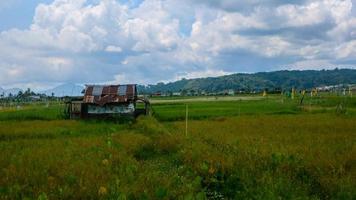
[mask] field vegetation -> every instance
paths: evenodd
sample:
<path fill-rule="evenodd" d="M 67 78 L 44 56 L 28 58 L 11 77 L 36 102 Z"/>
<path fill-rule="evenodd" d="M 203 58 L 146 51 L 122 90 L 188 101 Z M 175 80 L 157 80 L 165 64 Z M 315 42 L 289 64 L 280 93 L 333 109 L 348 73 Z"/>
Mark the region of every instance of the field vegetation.
<path fill-rule="evenodd" d="M 62 114 L 63 106 L 56 104 L 48 106 L 30 106 L 19 109 L 4 109 L 0 111 L 0 199 L 356 199 L 356 98 L 325 95 L 313 98 L 307 97 L 301 105 L 299 96 L 294 99 L 274 95 L 262 99 L 226 101 L 186 101 L 158 103 L 153 104 L 153 116 L 140 117 L 136 120 L 123 123 L 98 120 L 66 120 Z M 189 113 L 188 132 L 186 133 L 185 111 L 187 104 Z"/>

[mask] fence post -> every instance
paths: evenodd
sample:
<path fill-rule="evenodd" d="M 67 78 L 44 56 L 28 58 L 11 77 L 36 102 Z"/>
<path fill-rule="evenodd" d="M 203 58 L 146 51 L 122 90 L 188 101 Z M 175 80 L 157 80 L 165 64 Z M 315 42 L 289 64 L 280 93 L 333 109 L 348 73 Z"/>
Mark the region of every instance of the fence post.
<path fill-rule="evenodd" d="M 186 127 L 184 128 L 186 128 L 185 132 L 185 136 L 188 137 L 188 104 L 186 104 L 186 125 L 185 123 Z"/>

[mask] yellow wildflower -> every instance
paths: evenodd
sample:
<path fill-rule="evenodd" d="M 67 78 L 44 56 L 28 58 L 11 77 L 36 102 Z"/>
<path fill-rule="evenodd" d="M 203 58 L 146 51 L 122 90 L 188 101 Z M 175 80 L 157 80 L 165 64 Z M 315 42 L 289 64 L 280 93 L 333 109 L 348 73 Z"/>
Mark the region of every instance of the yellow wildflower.
<path fill-rule="evenodd" d="M 109 160 L 108 159 L 104 159 L 103 161 L 102 159 L 102 164 L 105 166 L 109 165 Z"/>
<path fill-rule="evenodd" d="M 215 169 L 211 166 L 209 170 L 210 175 L 211 174 L 214 174 L 215 173 Z"/>
<path fill-rule="evenodd" d="M 51 187 L 51 188 L 55 186 L 55 178 L 51 176 L 49 176 L 47 180 L 48 180 L 48 186 Z"/>
<path fill-rule="evenodd" d="M 99 196 L 103 196 L 107 194 L 107 189 L 104 187 L 102 186 L 100 187 L 98 192 Z"/>

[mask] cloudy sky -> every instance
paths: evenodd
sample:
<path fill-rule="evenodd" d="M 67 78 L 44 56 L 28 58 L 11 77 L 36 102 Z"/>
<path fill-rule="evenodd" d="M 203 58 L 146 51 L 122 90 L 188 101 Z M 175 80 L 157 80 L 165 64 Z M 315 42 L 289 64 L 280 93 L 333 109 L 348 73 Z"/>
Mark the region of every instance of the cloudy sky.
<path fill-rule="evenodd" d="M 62 83 L 137 83 L 144 84 L 188 78 L 222 75 L 237 72 L 253 72 L 289 69 L 356 68 L 356 0 L 252 0 L 248 1 L 228 0 L 8 0 L 0 2 L 0 86 L 5 88 L 16 87 L 24 88 L 29 87 L 39 90 L 49 88 Z"/>

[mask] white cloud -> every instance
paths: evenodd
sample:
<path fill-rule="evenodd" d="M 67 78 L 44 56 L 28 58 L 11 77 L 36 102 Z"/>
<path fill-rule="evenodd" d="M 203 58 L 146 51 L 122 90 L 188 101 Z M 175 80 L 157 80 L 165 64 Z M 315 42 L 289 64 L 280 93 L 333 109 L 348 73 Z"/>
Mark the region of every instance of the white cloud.
<path fill-rule="evenodd" d="M 337 24 L 334 28 L 329 31 L 328 32 L 329 37 L 335 39 L 339 41 L 343 41 L 352 39 L 356 39 L 356 17 L 352 17 L 352 18 L 347 19 Z"/>
<path fill-rule="evenodd" d="M 276 8 L 266 7 L 257 7 L 256 12 L 256 16 L 261 20 L 265 21 L 274 27 L 270 28 L 281 27 L 292 27 L 311 26 L 326 23 L 335 23 L 339 24 L 350 16 L 352 7 L 352 3 L 351 0 L 320 0 L 316 1 L 309 1 L 305 4 L 288 4 L 280 5 Z"/>
<path fill-rule="evenodd" d="M 110 45 L 106 47 L 105 51 L 110 52 L 114 52 L 118 53 L 122 52 L 122 48 L 118 46 L 114 46 Z"/>
<path fill-rule="evenodd" d="M 107 82 L 101 83 L 104 84 L 132 84 L 125 74 L 118 74 L 114 76 L 114 80 Z"/>
<path fill-rule="evenodd" d="M 135 6 L 114 0 L 89 1 L 85 0 L 56 0 L 51 3 L 38 5 L 31 26 L 25 30 L 11 29 L 0 33 L 0 85 L 34 85 L 67 82 L 99 82 L 122 81 L 142 83 L 154 83 L 161 80 L 173 80 L 184 77 L 191 78 L 206 76 L 224 75 L 228 72 L 273 70 L 283 66 L 297 66 L 318 69 L 323 66 L 339 66 L 346 61 L 355 67 L 356 24 L 351 0 L 328 0 L 282 1 L 278 0 L 268 1 L 250 1 L 246 2 L 230 0 L 215 1 L 169 0 L 146 0 Z"/>
<path fill-rule="evenodd" d="M 293 70 L 318 70 L 327 69 L 331 70 L 337 68 L 355 68 L 355 66 L 353 65 L 339 65 L 331 63 L 330 60 L 326 60 L 320 59 L 322 60 L 305 60 L 296 62 L 286 66 L 289 67 L 286 69 Z"/>
<path fill-rule="evenodd" d="M 208 69 L 209 70 L 199 71 L 195 71 L 187 73 L 183 73 L 176 76 L 174 80 L 180 80 L 184 78 L 189 79 L 199 78 L 206 77 L 215 77 L 227 75 L 232 73 L 226 72 L 222 70 L 218 70 Z M 169 82 L 168 81 L 164 81 L 167 82 Z M 172 80 L 168 80 L 170 81 Z"/>
<path fill-rule="evenodd" d="M 353 41 L 346 42 L 337 47 L 335 53 L 336 51 L 336 57 L 339 58 L 351 58 L 355 59 L 356 57 L 356 40 L 351 40 Z"/>
<path fill-rule="evenodd" d="M 163 7 L 163 2 L 155 0 L 146 0 L 136 9 L 132 11 L 133 18 L 128 20 L 124 25 L 124 29 L 127 37 L 131 38 L 136 42 L 132 50 L 137 51 L 148 51 L 148 52 L 156 50 L 171 50 L 177 46 L 179 42 L 180 38 L 178 34 L 179 32 L 179 20 L 172 17 Z"/>

